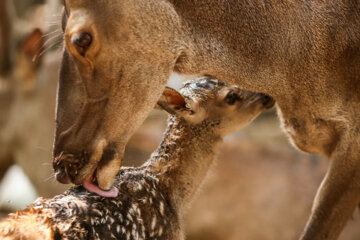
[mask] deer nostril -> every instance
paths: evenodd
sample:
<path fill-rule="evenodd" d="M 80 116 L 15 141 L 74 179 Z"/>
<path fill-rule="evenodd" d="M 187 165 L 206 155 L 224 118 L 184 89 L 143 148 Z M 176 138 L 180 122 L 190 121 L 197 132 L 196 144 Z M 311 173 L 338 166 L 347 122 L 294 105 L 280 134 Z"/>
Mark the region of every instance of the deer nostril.
<path fill-rule="evenodd" d="M 70 180 L 66 172 L 64 171 L 58 170 L 57 172 L 56 170 L 55 176 L 56 180 L 61 183 L 63 184 L 67 184 L 71 181 Z"/>
<path fill-rule="evenodd" d="M 87 50 L 90 46 L 92 42 L 92 36 L 91 34 L 86 32 L 81 32 L 83 33 L 78 34 L 71 39 L 71 43 L 75 46 L 80 54 L 80 55 L 84 56 Z"/>

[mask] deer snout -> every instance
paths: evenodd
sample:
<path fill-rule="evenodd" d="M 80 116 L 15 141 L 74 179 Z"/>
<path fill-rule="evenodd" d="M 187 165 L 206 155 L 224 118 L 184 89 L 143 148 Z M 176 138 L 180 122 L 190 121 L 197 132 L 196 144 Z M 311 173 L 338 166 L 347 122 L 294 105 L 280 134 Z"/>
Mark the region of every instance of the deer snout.
<path fill-rule="evenodd" d="M 69 184 L 70 182 L 70 178 L 66 170 L 66 161 L 63 161 L 67 159 L 67 155 L 65 155 L 62 153 L 54 159 L 53 166 L 55 173 L 55 179 L 59 182 L 63 184 Z"/>
<path fill-rule="evenodd" d="M 63 184 L 67 184 L 70 183 L 70 179 L 66 171 L 64 164 L 63 157 L 64 159 L 64 154 L 62 153 L 58 155 L 60 156 L 55 157 L 53 164 L 53 166 L 55 173 L 55 179 L 59 182 Z"/>
<path fill-rule="evenodd" d="M 70 183 L 70 179 L 68 175 L 65 170 L 65 168 L 62 168 L 58 169 L 55 173 L 55 177 L 57 181 L 63 184 L 68 184 Z"/>

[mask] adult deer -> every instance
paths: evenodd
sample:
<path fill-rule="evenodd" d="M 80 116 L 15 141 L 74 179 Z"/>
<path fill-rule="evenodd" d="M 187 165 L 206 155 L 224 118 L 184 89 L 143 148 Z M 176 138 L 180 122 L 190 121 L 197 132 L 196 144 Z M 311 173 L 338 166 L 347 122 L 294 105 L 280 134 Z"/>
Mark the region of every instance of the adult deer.
<path fill-rule="evenodd" d="M 65 183 L 69 181 L 81 185 L 95 174 L 97 179 L 97 187 L 107 190 L 111 188 L 114 177 L 119 170 L 126 142 L 152 109 L 172 72 L 190 75 L 210 75 L 249 90 L 267 93 L 275 98 L 283 126 L 294 144 L 303 151 L 324 155 L 332 160 L 326 176 L 318 192 L 308 224 L 301 239 L 336 239 L 359 202 L 360 194 L 359 124 L 360 50 L 360 4 L 356 1 L 306 1 L 244 0 L 240 1 L 142 0 L 110 0 L 104 1 L 66 0 L 63 21 L 65 47 L 59 85 L 54 153 L 54 167 L 58 181 Z M 64 162 L 73 162 L 65 166 Z"/>

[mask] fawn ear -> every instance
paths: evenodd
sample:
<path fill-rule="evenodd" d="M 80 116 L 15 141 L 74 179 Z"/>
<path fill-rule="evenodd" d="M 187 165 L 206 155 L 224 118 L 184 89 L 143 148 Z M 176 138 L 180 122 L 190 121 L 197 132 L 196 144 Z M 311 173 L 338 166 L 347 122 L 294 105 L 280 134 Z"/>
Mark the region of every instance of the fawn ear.
<path fill-rule="evenodd" d="M 177 91 L 176 90 L 169 87 L 166 87 L 157 103 L 156 107 L 155 108 L 164 110 L 171 114 L 176 115 L 180 112 L 183 111 L 187 111 L 186 104 L 184 97 Z"/>
<path fill-rule="evenodd" d="M 155 108 L 164 110 L 173 115 L 181 116 L 186 120 L 190 122 L 195 123 L 199 122 L 204 119 L 205 111 L 200 108 L 198 103 L 194 101 L 190 100 L 186 101 L 184 97 L 180 93 L 174 89 L 166 87 Z"/>

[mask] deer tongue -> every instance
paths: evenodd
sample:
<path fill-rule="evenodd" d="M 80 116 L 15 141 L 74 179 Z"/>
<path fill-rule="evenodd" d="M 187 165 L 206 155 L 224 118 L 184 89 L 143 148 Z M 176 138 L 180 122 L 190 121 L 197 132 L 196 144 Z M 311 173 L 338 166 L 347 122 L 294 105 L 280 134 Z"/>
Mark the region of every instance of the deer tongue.
<path fill-rule="evenodd" d="M 118 188 L 114 187 L 114 186 L 109 190 L 106 191 L 99 188 L 93 181 L 94 176 L 93 178 L 93 176 L 88 179 L 88 180 L 83 183 L 83 187 L 87 189 L 89 191 L 97 194 L 101 196 L 111 198 L 115 198 L 117 197 L 119 192 Z"/>

